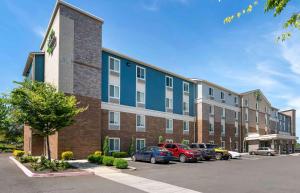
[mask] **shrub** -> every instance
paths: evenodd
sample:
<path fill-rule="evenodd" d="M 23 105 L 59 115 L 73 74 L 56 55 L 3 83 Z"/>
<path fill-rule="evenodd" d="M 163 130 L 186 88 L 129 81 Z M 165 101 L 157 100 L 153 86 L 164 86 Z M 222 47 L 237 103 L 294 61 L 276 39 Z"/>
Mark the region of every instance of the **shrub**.
<path fill-rule="evenodd" d="M 20 150 L 14 150 L 13 153 L 14 156 L 18 158 L 23 156 L 25 153 L 24 151 Z"/>
<path fill-rule="evenodd" d="M 102 152 L 100 151 L 96 151 L 95 150 L 94 155 L 98 155 L 101 156 L 102 154 Z"/>
<path fill-rule="evenodd" d="M 133 136 L 132 136 L 130 144 L 128 151 L 128 155 L 131 156 L 134 154 L 135 150 L 135 141 Z"/>
<path fill-rule="evenodd" d="M 109 139 L 107 135 L 104 140 L 103 147 L 103 152 L 104 156 L 108 156 L 109 154 Z"/>
<path fill-rule="evenodd" d="M 21 157 L 20 158 L 20 162 L 23 163 L 37 163 L 38 162 L 38 158 L 35 158 L 31 156 L 23 156 Z"/>
<path fill-rule="evenodd" d="M 45 156 L 41 156 L 40 162 L 35 162 L 31 163 L 31 167 L 35 170 L 33 171 L 42 171 L 46 169 L 50 169 L 52 171 L 61 171 L 66 169 L 70 167 L 69 163 L 68 162 L 55 160 L 51 161 L 47 159 L 46 158 Z"/>
<path fill-rule="evenodd" d="M 73 152 L 71 151 L 66 151 L 62 153 L 62 160 L 69 160 L 73 159 Z"/>
<path fill-rule="evenodd" d="M 114 160 L 113 165 L 117 167 L 115 168 L 122 169 L 127 169 L 128 167 L 128 162 L 127 161 L 123 159 L 118 158 Z"/>
<path fill-rule="evenodd" d="M 92 154 L 88 156 L 88 161 L 91 163 L 102 164 L 103 156 Z"/>
<path fill-rule="evenodd" d="M 114 158 L 123 158 L 128 157 L 128 153 L 126 152 L 113 152 L 112 155 Z"/>
<path fill-rule="evenodd" d="M 114 161 L 114 157 L 110 156 L 104 156 L 102 161 L 103 163 L 103 165 L 108 166 L 113 166 Z"/>

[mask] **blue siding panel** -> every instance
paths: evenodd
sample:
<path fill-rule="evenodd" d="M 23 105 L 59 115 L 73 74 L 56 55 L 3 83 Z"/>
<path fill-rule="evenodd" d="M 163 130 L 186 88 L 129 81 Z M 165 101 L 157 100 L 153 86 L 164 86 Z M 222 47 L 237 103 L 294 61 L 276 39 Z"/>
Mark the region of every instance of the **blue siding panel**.
<path fill-rule="evenodd" d="M 35 55 L 35 80 L 39 81 L 44 82 L 44 55 Z"/>
<path fill-rule="evenodd" d="M 102 52 L 102 91 L 101 89 L 102 97 L 102 101 L 107 102 L 108 102 L 108 54 L 104 52 Z"/>
<path fill-rule="evenodd" d="M 160 111 L 165 111 L 165 75 L 161 72 L 147 67 L 146 70 L 146 108 L 148 109 Z"/>
<path fill-rule="evenodd" d="M 176 77 L 173 77 L 173 113 L 179 114 L 183 114 L 183 81 L 180 79 Z"/>
<path fill-rule="evenodd" d="M 189 107 L 190 113 L 189 111 L 190 116 L 194 116 L 195 114 L 195 108 L 196 92 L 196 85 L 193 83 L 189 83 L 190 90 L 189 101 Z"/>
<path fill-rule="evenodd" d="M 121 76 L 120 80 L 121 84 L 120 93 L 120 103 L 123 105 L 132 106 L 136 106 L 136 65 L 128 60 L 122 59 L 121 62 Z"/>

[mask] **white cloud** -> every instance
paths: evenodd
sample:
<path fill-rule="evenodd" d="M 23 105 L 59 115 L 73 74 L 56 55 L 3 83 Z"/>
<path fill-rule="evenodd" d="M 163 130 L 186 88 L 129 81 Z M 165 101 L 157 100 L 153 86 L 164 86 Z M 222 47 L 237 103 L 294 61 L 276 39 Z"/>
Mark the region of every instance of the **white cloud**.
<path fill-rule="evenodd" d="M 42 38 L 45 36 L 46 30 L 43 28 L 39 26 L 37 26 L 33 28 L 34 33 L 36 33 L 36 35 L 40 36 Z"/>
<path fill-rule="evenodd" d="M 283 44 L 282 45 L 282 50 L 281 48 L 282 53 L 282 57 L 288 62 L 293 73 L 300 74 L 300 46 L 299 41 L 300 43 L 300 38 L 296 36 L 293 36 L 293 37 Z M 294 33 L 296 33 L 295 31 Z"/>
<path fill-rule="evenodd" d="M 183 5 L 185 5 L 189 4 L 190 0 L 143 0 L 142 2 L 142 6 L 145 10 L 152 11 L 156 11 L 160 10 L 161 7 L 165 4 L 171 3 L 175 3 Z"/>

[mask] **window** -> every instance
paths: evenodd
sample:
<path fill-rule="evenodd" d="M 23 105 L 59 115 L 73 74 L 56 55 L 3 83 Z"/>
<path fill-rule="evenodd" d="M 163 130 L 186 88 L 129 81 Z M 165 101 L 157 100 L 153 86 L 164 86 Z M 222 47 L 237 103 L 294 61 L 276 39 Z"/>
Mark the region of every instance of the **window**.
<path fill-rule="evenodd" d="M 214 108 L 211 104 L 209 107 L 209 112 L 210 114 L 214 114 Z"/>
<path fill-rule="evenodd" d="M 235 119 L 238 120 L 238 112 L 235 112 Z"/>
<path fill-rule="evenodd" d="M 256 113 L 256 123 L 258 123 L 259 122 L 258 113 L 257 111 Z"/>
<path fill-rule="evenodd" d="M 245 124 L 246 130 L 247 134 L 249 130 L 249 126 L 248 123 Z"/>
<path fill-rule="evenodd" d="M 248 121 L 248 114 L 249 113 L 245 112 L 245 121 Z"/>
<path fill-rule="evenodd" d="M 238 133 L 238 127 L 235 127 L 235 134 L 237 137 Z"/>
<path fill-rule="evenodd" d="M 173 88 L 173 78 L 168 76 L 166 76 L 166 86 L 170 88 Z"/>
<path fill-rule="evenodd" d="M 145 128 L 145 116 L 143 115 L 136 115 L 136 126 L 140 128 Z"/>
<path fill-rule="evenodd" d="M 248 101 L 249 100 L 245 99 L 244 103 L 247 108 L 248 105 Z"/>
<path fill-rule="evenodd" d="M 209 141 L 209 144 L 214 144 L 214 141 Z"/>
<path fill-rule="evenodd" d="M 256 110 L 258 110 L 259 106 L 257 102 L 256 103 Z"/>
<path fill-rule="evenodd" d="M 183 131 L 185 132 L 189 132 L 189 122 L 187 121 L 183 121 Z"/>
<path fill-rule="evenodd" d="M 237 151 L 238 151 L 238 142 L 236 140 L 234 149 Z"/>
<path fill-rule="evenodd" d="M 222 117 L 225 118 L 226 112 L 225 108 L 222 108 Z"/>
<path fill-rule="evenodd" d="M 110 111 L 109 114 L 109 124 L 112 125 L 119 126 L 120 120 L 120 112 L 116 112 Z"/>
<path fill-rule="evenodd" d="M 137 151 L 143 149 L 144 148 L 146 143 L 145 139 L 136 139 L 136 149 Z"/>
<path fill-rule="evenodd" d="M 119 88 L 120 90 L 119 86 L 114 85 L 110 85 L 109 87 L 110 95 L 108 95 L 112 98 L 120 99 L 119 98 Z"/>
<path fill-rule="evenodd" d="M 189 93 L 189 83 L 185 82 L 183 82 L 183 91 L 187 93 Z"/>
<path fill-rule="evenodd" d="M 109 63 L 110 71 L 118 72 L 119 74 L 120 68 L 120 60 L 112 57 L 109 57 Z"/>
<path fill-rule="evenodd" d="M 224 150 L 225 148 L 225 141 L 221 141 L 221 146 Z"/>
<path fill-rule="evenodd" d="M 221 92 L 221 99 L 224 99 L 224 92 Z"/>
<path fill-rule="evenodd" d="M 171 119 L 167 119 L 166 122 L 166 128 L 167 132 L 170 131 L 168 132 L 173 132 L 173 120 Z"/>
<path fill-rule="evenodd" d="M 184 113 L 188 113 L 189 111 L 189 104 L 187 102 L 183 102 L 183 111 Z"/>
<path fill-rule="evenodd" d="M 173 143 L 173 139 L 166 139 L 166 143 Z"/>
<path fill-rule="evenodd" d="M 137 91 L 137 103 L 139 103 L 144 104 L 145 102 L 145 94 L 143 92 Z"/>
<path fill-rule="evenodd" d="M 137 66 L 137 73 L 136 71 L 137 74 L 136 75 L 138 79 L 146 80 L 145 79 L 145 68 L 144 68 Z"/>
<path fill-rule="evenodd" d="M 109 151 L 111 152 L 120 151 L 120 138 L 109 138 Z"/>
<path fill-rule="evenodd" d="M 214 127 L 212 123 L 209 123 L 209 133 L 214 133 Z"/>
<path fill-rule="evenodd" d="M 173 100 L 169 98 L 166 98 L 166 108 L 171 109 L 173 109 Z"/>
<path fill-rule="evenodd" d="M 238 104 L 237 97 L 234 97 L 234 103 L 237 104 Z"/>
<path fill-rule="evenodd" d="M 213 88 L 209 88 L 209 96 L 213 96 L 214 95 L 214 91 Z"/>
<path fill-rule="evenodd" d="M 224 135 L 225 135 L 225 128 L 224 124 L 221 124 L 221 134 Z"/>

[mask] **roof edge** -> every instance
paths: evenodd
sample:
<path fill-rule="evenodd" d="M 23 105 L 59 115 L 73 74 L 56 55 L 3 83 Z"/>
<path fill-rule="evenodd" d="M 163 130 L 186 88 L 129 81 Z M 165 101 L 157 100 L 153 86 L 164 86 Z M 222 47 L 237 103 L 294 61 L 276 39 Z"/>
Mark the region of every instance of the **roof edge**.
<path fill-rule="evenodd" d="M 47 30 L 41 43 L 40 48 L 41 51 L 46 41 L 46 37 L 47 37 L 50 31 L 50 27 L 53 23 L 54 19 L 60 5 L 63 5 L 73 10 L 85 15 L 102 23 L 104 23 L 104 20 L 88 12 L 81 9 L 66 2 L 62 0 L 57 0 L 53 11 L 49 22 L 47 28 Z"/>
<path fill-rule="evenodd" d="M 174 73 L 156 66 L 142 61 L 131 57 L 126 55 L 110 49 L 102 47 L 103 52 L 104 51 L 112 54 L 129 60 L 136 63 L 149 67 L 154 69 L 165 73 L 173 76 L 184 80 L 189 82 L 196 83 L 195 81 L 191 79 Z"/>

